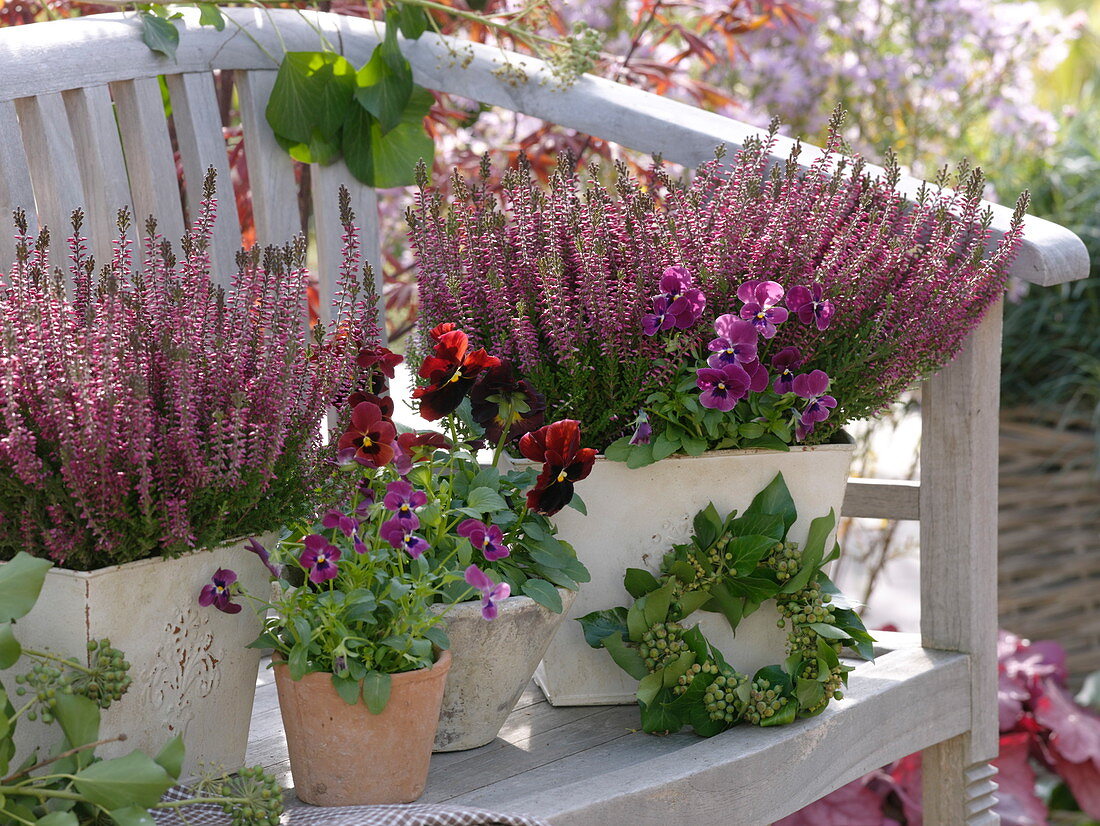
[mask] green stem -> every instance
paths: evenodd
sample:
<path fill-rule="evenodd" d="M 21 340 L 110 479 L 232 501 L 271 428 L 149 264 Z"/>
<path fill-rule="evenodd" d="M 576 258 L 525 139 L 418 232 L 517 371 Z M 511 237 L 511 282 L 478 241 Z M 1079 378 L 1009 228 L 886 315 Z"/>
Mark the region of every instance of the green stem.
<path fill-rule="evenodd" d="M 85 750 L 92 749 L 114 742 L 120 742 L 127 739 L 125 733 L 117 736 L 72 748 L 57 755 L 21 770 L 1 780 L 0 785 L 8 785 L 15 780 L 43 767 Z M 43 779 L 39 778 L 31 778 L 31 782 Z"/>
<path fill-rule="evenodd" d="M 23 654 L 33 657 L 46 659 L 57 662 L 84 672 L 90 675 L 95 673 L 93 669 L 80 665 L 78 662 L 45 652 L 32 649 L 23 648 Z"/>

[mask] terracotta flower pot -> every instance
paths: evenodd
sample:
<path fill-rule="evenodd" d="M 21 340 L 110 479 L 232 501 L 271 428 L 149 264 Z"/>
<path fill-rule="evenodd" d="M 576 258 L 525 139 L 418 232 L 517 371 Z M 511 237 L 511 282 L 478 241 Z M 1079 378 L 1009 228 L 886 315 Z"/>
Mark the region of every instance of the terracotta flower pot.
<path fill-rule="evenodd" d="M 328 673 L 309 673 L 298 681 L 290 679 L 289 668 L 283 663 L 275 664 L 275 677 L 297 797 L 305 803 L 322 806 L 338 806 L 407 803 L 416 800 L 424 791 L 447 674 L 452 660 L 450 652 L 444 651 L 432 667 L 393 675 L 389 701 L 381 714 L 372 714 L 363 702 L 350 706 L 336 693 Z"/>

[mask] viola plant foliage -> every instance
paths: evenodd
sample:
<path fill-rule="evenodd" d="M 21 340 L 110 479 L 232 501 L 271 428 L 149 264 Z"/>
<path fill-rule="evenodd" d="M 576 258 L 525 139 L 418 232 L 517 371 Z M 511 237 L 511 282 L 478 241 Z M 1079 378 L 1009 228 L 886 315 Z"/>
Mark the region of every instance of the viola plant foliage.
<path fill-rule="evenodd" d="M 470 348 L 465 333 L 448 323 L 432 331 L 437 345 L 420 372 L 430 382 L 414 391 L 423 416 L 442 422 L 446 432 L 401 430 L 393 421 L 394 403 L 384 392 L 401 358 L 375 343 L 361 348 L 358 358 L 359 387 L 343 401 L 345 429 L 336 442 L 338 471 L 324 493 L 331 506 L 315 521 L 295 524 L 273 554 L 254 541 L 250 549 L 261 557 L 276 581 L 278 595 L 271 601 L 243 591 L 233 570 L 217 570 L 199 596 L 200 603 L 232 614 L 242 609 L 236 597 L 247 597 L 269 616 L 264 634 L 252 645 L 274 648 L 287 663 L 294 680 L 309 672 L 330 672 L 335 688 L 349 704 L 363 699 L 375 714 L 386 707 L 391 674 L 426 667 L 450 644 L 442 624 L 453 604 L 480 597 L 483 618 L 494 620 L 502 600 L 521 593 L 559 614 L 564 608 L 557 587 L 576 590 L 590 576 L 569 545 L 557 539 L 548 517 L 570 503 L 582 508 L 572 488 L 591 471 L 595 451 L 581 449 L 578 422 L 565 420 L 543 425 L 542 399 L 530 384 L 513 373 L 509 363 Z M 517 443 L 525 456 L 543 462 L 543 467 L 502 472 L 496 465 L 506 445 Z M 489 437 L 496 445 L 492 463 L 480 465 L 476 451 Z"/>
<path fill-rule="evenodd" d="M 700 452 L 713 447 L 787 444 L 827 442 L 846 422 L 873 415 L 954 357 L 968 334 L 1005 289 L 1007 267 L 1019 246 L 1026 197 L 1019 202 L 1010 229 L 998 243 L 992 237 L 981 172 L 961 166 L 955 176 L 943 175 L 908 200 L 895 189 L 901 173 L 892 157 L 878 174 L 844 148 L 838 111 L 820 155 L 793 143 L 785 161 L 776 162 L 778 125 L 747 142 L 728 162 L 721 150 L 688 181 L 675 181 L 659 162 L 640 178 L 619 164 L 613 186 L 599 184 L 598 168 L 585 181 L 564 156 L 545 190 L 524 160 L 504 175 L 499 193 L 490 190 L 488 163 L 477 180 L 452 179 L 448 200 L 420 173 L 418 199 L 407 217 L 417 262 L 423 331 L 444 320 L 457 320 L 475 344 L 511 360 L 546 393 L 549 415 L 574 415 L 586 422 L 586 445 L 602 449 L 634 431 L 640 409 L 653 439 L 670 429 L 660 451 Z M 729 417 L 713 414 L 739 395 L 749 403 Z"/>
<path fill-rule="evenodd" d="M 205 180 L 203 206 L 183 240 L 180 258 L 148 221 L 139 265 L 135 260 L 128 213 L 122 212 L 112 261 L 96 262 L 87 252 L 80 211 L 74 213 L 69 249 L 71 295 L 67 295 L 64 276 L 50 264 L 50 231 L 29 237 L 26 216 L 17 212 L 17 259 L 0 292 L 0 559 L 9 559 L 22 549 L 77 571 L 220 545 L 243 536 L 264 533 L 313 511 L 316 486 L 327 470 L 319 461 L 323 447 L 317 427 L 333 397 L 345 394 L 357 354 L 350 341 L 368 334 L 373 320 L 373 282 L 347 260 L 341 269 L 332 316 L 340 325 L 315 325 L 310 338 L 303 326 L 306 244 L 302 237 L 283 247 L 242 253 L 229 289 L 217 286 L 208 251 L 216 210 L 213 169 Z"/>
<path fill-rule="evenodd" d="M 593 612 L 579 619 L 589 646 L 606 649 L 618 666 L 640 682 L 637 691 L 643 729 L 650 733 L 674 732 L 689 724 L 701 736 L 711 736 L 742 722 L 763 726 L 780 725 L 823 712 L 831 698 L 840 698 L 851 668 L 841 663 L 838 655 L 845 644 L 867 659 L 873 658 L 872 639 L 850 603 L 821 569 L 840 554 L 838 544 L 826 553 L 826 543 L 836 524 L 834 512 L 812 521 L 804 548 L 786 535 L 798 516 L 781 473 L 739 514 L 735 511 L 723 518 L 711 504 L 695 516 L 690 541 L 673 547 L 663 559 L 657 576 L 645 569 L 628 569 L 623 583 L 635 601 L 631 606 Z M 766 666 L 752 675 L 739 672 L 697 627 L 684 627 L 696 610 L 722 613 L 732 630 L 768 600 L 774 600 L 781 616 L 780 627 L 789 627 L 784 663 Z"/>
<path fill-rule="evenodd" d="M 109 640 L 90 641 L 84 662 L 57 653 L 23 648 L 17 640 L 18 622 L 32 610 L 52 562 L 21 553 L 0 568 L 0 670 L 10 669 L 24 658 L 34 663 L 27 673 L 16 676 L 14 693 L 0 684 L 0 820 L 6 824 L 36 824 L 40 826 L 96 826 L 110 822 L 119 826 L 147 826 L 153 822 L 149 810 L 183 812 L 194 804 L 219 804 L 233 826 L 277 826 L 283 810 L 282 793 L 277 781 L 257 767 L 244 769 L 233 776 L 206 775 L 170 800 L 164 795 L 179 782 L 185 751 L 182 737 L 173 737 L 154 758 L 138 751 L 107 761 L 96 756 L 96 747 L 125 737 L 100 739 L 100 710 L 108 708 L 125 694 L 131 683 L 123 653 L 111 647 Z M 18 768 L 10 765 L 15 753 L 14 733 L 22 719 L 39 719 L 60 729 L 59 743 L 48 754 L 32 753 Z"/>

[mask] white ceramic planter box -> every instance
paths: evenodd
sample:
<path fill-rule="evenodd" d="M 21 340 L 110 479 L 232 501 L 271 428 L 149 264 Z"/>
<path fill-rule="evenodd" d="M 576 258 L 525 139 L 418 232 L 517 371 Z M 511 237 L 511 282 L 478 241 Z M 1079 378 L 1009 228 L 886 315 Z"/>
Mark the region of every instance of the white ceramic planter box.
<path fill-rule="evenodd" d="M 169 738 L 182 733 L 186 748 L 185 776 L 194 773 L 200 762 L 234 770 L 243 765 L 260 653 L 244 647 L 259 635 L 260 619 L 245 600 L 242 612 L 232 615 L 197 605 L 198 594 L 217 568 L 232 568 L 250 594 L 267 594 L 268 572 L 259 559 L 239 544 L 211 551 L 196 552 L 174 559 L 151 559 L 85 572 L 51 568 L 35 608 L 16 625 L 15 633 L 23 646 L 86 660 L 88 641 L 106 638 L 126 655 L 133 683 L 123 698 L 102 713 L 101 737 L 126 733 L 126 741 L 100 747 L 102 756 L 121 756 L 137 748 L 154 756 Z M 50 748 L 59 740 L 60 728 L 21 720 L 16 733 L 17 754 L 11 765 L 18 765 L 34 746 Z M 0 673 L 11 694 L 16 669 Z"/>
<path fill-rule="evenodd" d="M 833 510 L 840 516 L 853 446 L 849 444 L 794 447 L 788 452 L 766 450 L 716 451 L 696 457 L 676 456 L 633 471 L 623 463 L 598 458 L 590 476 L 576 486 L 586 505 L 587 517 L 568 507 L 554 517 L 560 538 L 571 543 L 593 577 L 590 583 L 583 584 L 565 622 L 550 645 L 534 678 L 553 705 L 625 704 L 634 702 L 637 682 L 615 665 L 606 651 L 589 648 L 575 619 L 596 610 L 631 604 L 622 580 L 627 567 L 641 567 L 656 572 L 666 551 L 690 538 L 693 516 L 712 501 L 722 517 L 733 509 L 742 510 L 781 471 L 796 505 L 798 518 L 787 535 L 801 544 L 806 539 L 811 521 Z M 705 633 L 735 667 L 750 674 L 760 667 L 784 661 L 785 631 L 776 627 L 778 613 L 771 601 L 740 623 L 736 640 L 721 615 L 698 612 Z"/>
<path fill-rule="evenodd" d="M 547 647 L 575 599 L 576 592 L 557 588 L 563 604 L 563 614 L 556 614 L 524 595 L 510 597 L 499 604 L 499 614 L 493 621 L 487 621 L 482 617 L 480 600 L 460 604 L 448 610 L 446 623 L 453 659 L 446 686 L 434 747 L 434 751 L 454 751 L 479 747 L 493 740 L 528 684 Z"/>

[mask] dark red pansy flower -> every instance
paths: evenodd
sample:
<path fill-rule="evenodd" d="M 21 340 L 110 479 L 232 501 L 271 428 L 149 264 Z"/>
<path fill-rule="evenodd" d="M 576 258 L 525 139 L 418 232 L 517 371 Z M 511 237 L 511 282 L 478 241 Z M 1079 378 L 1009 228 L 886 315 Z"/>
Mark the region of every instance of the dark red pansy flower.
<path fill-rule="evenodd" d="M 542 461 L 544 465 L 534 487 L 527 495 L 527 504 L 530 509 L 546 515 L 554 515 L 573 500 L 574 483 L 588 477 L 593 467 L 596 455 L 596 449 L 580 447 L 580 425 L 576 420 L 565 419 L 543 427 L 522 437 L 519 444 L 521 455 L 532 461 Z"/>
<path fill-rule="evenodd" d="M 369 402 L 378 406 L 383 416 L 388 419 L 392 419 L 395 407 L 393 399 L 387 395 L 378 395 L 357 391 L 349 395 L 346 403 L 349 408 L 353 409 L 363 402 Z"/>
<path fill-rule="evenodd" d="M 362 401 L 353 410 L 349 428 L 340 438 L 337 446 L 339 451 L 354 447 L 356 450 L 354 458 L 361 464 L 371 467 L 381 467 L 391 462 L 395 456 L 394 442 L 396 435 L 396 430 L 393 424 L 383 413 L 379 406 L 369 401 Z"/>
<path fill-rule="evenodd" d="M 372 347 L 365 347 L 360 350 L 356 359 L 358 366 L 364 369 L 376 368 L 389 379 L 395 378 L 395 367 L 404 361 L 402 356 L 393 352 L 384 346 L 379 345 Z"/>
<path fill-rule="evenodd" d="M 545 400 L 526 379 L 517 379 L 510 362 L 502 358 L 499 364 L 483 372 L 476 381 L 470 392 L 473 419 L 485 430 L 485 437 L 490 444 L 497 445 L 507 426 L 509 443 L 543 425 L 545 416 Z"/>
<path fill-rule="evenodd" d="M 407 432 L 397 435 L 397 444 L 401 451 L 407 455 L 414 461 L 423 461 L 429 458 L 438 449 L 451 450 L 452 444 L 441 434 L 434 431 L 426 432 Z"/>
<path fill-rule="evenodd" d="M 460 330 L 450 329 L 437 335 L 437 331 L 449 325 L 441 325 L 430 332 L 437 343 L 432 355 L 424 360 L 419 373 L 420 377 L 429 380 L 429 386 L 417 388 L 413 391 L 413 398 L 420 400 L 420 416 L 429 421 L 437 420 L 456 410 L 481 371 L 497 366 L 501 361 L 482 349 L 470 352 L 468 336 Z"/>

